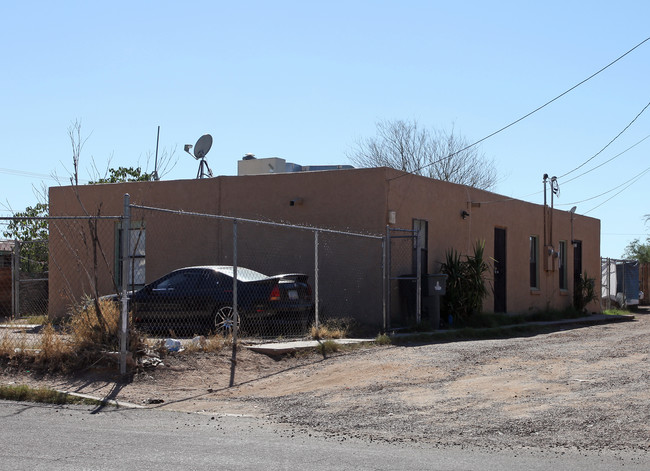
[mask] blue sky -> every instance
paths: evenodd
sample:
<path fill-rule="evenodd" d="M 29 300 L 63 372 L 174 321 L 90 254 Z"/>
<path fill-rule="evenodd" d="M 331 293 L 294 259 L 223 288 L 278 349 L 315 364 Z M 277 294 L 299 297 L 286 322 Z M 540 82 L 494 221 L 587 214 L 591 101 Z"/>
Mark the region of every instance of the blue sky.
<path fill-rule="evenodd" d="M 377 120 L 416 119 L 422 127 L 451 129 L 451 125 L 473 143 L 539 107 L 586 78 L 650 36 L 650 4 L 644 1 L 449 2 L 403 1 L 144 2 L 28 1 L 0 4 L 0 39 L 3 67 L 0 76 L 0 216 L 36 203 L 35 188 L 60 184 L 48 177 L 56 173 L 62 184 L 68 183 L 72 164 L 68 127 L 77 119 L 87 140 L 82 153 L 80 179 L 94 177 L 93 160 L 102 173 L 109 159 L 111 166 L 145 166 L 155 150 L 157 126 L 161 126 L 160 149 L 176 150 L 177 164 L 163 179 L 194 179 L 199 166 L 182 149 L 208 132 L 215 140 L 207 159 L 215 175 L 236 175 L 236 161 L 249 151 L 260 157 L 278 156 L 302 165 L 349 164 L 346 154 L 358 139 L 373 135 Z M 482 142 L 481 151 L 495 160 L 500 178 L 495 192 L 542 204 L 542 174 L 561 176 L 584 163 L 614 139 L 650 101 L 650 40 L 605 71 L 523 121 Z M 650 141 L 650 108 L 604 151 L 579 170 L 560 180 L 558 207 L 601 219 L 601 256 L 620 257 L 627 243 L 650 233 L 642 215 L 649 213 Z M 613 158 L 611 162 L 572 181 L 565 181 Z M 624 183 L 641 174 L 628 188 Z"/>

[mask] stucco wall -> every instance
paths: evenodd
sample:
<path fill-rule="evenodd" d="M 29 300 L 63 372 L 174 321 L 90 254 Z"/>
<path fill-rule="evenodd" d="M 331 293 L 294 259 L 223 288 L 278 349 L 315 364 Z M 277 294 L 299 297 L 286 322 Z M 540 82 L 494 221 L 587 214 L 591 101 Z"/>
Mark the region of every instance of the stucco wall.
<path fill-rule="evenodd" d="M 541 271 L 539 290 L 531 290 L 529 284 L 529 235 L 538 235 L 542 249 L 544 237 L 544 206 L 510 199 L 503 196 L 462 186 L 411 175 L 387 168 L 376 168 L 245 176 L 228 176 L 209 179 L 126 183 L 73 187 L 54 187 L 50 189 L 50 210 L 52 215 L 84 215 L 80 200 L 88 213 L 116 216 L 122 214 L 124 193 L 129 193 L 132 204 L 211 214 L 263 220 L 380 235 L 385 233 L 389 211 L 394 211 L 396 219 L 393 227 L 411 229 L 414 218 L 428 220 L 428 272 L 437 272 L 447 249 L 454 248 L 463 254 L 470 253 L 476 240 L 485 240 L 487 258 L 494 255 L 494 227 L 506 229 L 507 271 L 507 312 L 521 312 L 533 309 L 562 308 L 570 305 L 573 286 L 573 248 L 571 244 L 571 217 L 567 211 L 552 211 L 554 247 L 560 239 L 568 241 L 568 291 L 559 292 L 558 270 Z M 172 269 L 195 264 L 221 263 L 230 264 L 232 259 L 232 224 L 212 220 L 133 210 L 133 219 L 146 218 L 146 281 L 150 282 Z M 381 307 L 381 280 L 376 280 L 374 274 L 381 270 L 381 249 L 379 245 L 339 242 L 325 243 L 320 252 L 328 271 L 322 274 L 330 278 L 332 304 L 346 302 L 345 290 L 352 284 L 361 284 L 358 273 L 368 273 L 366 283 L 373 295 L 355 307 L 354 312 L 371 323 L 379 323 Z M 289 270 L 313 273 L 313 237 L 278 231 L 259 234 L 242 224 L 240 238 L 253 256 L 241 255 L 240 263 L 267 273 Z M 574 238 L 583 242 L 583 271 L 593 276 L 599 273 L 600 222 L 595 219 L 575 214 L 573 222 Z M 88 290 L 87 279 L 71 287 L 64 274 L 73 268 L 50 272 L 50 311 L 59 314 L 64 311 L 63 289 Z M 107 221 L 99 233 L 107 267 L 114 266 L 116 221 Z M 85 229 L 78 225 L 66 236 L 52 232 L 51 248 L 62 252 L 83 243 L 78 239 Z M 93 262 L 88 249 L 76 253 L 76 270 Z M 100 277 L 100 291 L 111 292 L 112 272 Z M 494 301 L 491 296 L 484 303 L 484 311 L 493 311 Z M 346 271 L 355 273 L 354 280 L 346 279 Z M 470 214 L 465 220 L 460 216 L 463 209 Z M 340 250 L 327 252 L 335 245 L 342 246 Z M 292 250 L 276 248 L 283 243 Z M 590 309 L 598 310 L 596 302 Z"/>
<path fill-rule="evenodd" d="M 544 206 L 521 201 L 493 193 L 445 182 L 435 181 L 422 177 L 402 174 L 388 170 L 389 188 L 388 210 L 396 213 L 396 227 L 411 227 L 413 217 L 429 221 L 429 272 L 437 272 L 445 256 L 445 251 L 454 248 L 463 254 L 471 254 L 476 241 L 485 240 L 485 254 L 488 259 L 494 258 L 494 229 L 498 227 L 506 230 L 506 287 L 508 312 L 523 312 L 548 308 L 561 309 L 568 307 L 572 303 L 573 283 L 573 262 L 574 248 L 571 242 L 571 214 L 567 211 L 548 209 L 546 221 L 546 242 L 557 250 L 559 241 L 564 240 L 567 244 L 567 264 L 568 290 L 560 290 L 557 259 L 548 265 L 549 270 L 544 270 Z M 573 239 L 582 241 L 582 270 L 599 283 L 600 263 L 600 220 L 576 214 L 573 218 Z M 540 249 L 539 289 L 530 289 L 529 236 L 538 236 Z M 494 300 L 491 293 L 484 303 L 484 310 L 490 313 L 494 308 Z M 588 308 L 594 311 L 601 309 L 595 301 Z M 464 220 L 461 216 L 462 210 L 470 213 Z"/>

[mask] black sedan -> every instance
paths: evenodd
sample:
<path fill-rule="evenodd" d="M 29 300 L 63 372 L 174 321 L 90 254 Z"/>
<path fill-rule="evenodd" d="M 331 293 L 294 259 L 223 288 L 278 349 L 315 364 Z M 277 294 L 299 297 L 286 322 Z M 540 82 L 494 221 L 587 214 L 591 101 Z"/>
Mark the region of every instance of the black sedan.
<path fill-rule="evenodd" d="M 233 307 L 234 279 L 233 266 L 196 266 L 175 270 L 133 293 L 130 297 L 133 320 L 136 326 L 156 330 L 192 332 L 205 331 L 227 333 L 232 330 L 234 319 Z M 246 268 L 238 267 L 236 285 L 240 325 L 244 330 L 253 329 L 262 331 L 267 328 L 269 323 L 291 325 L 304 331 L 311 321 L 314 310 L 311 286 L 307 283 L 308 276 L 304 274 L 287 274 L 268 276 Z"/>

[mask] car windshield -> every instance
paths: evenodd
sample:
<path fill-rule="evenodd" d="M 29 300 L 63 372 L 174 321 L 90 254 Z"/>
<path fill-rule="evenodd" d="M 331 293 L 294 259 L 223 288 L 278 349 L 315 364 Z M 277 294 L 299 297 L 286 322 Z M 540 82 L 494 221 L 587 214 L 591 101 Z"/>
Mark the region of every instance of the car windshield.
<path fill-rule="evenodd" d="M 237 279 L 244 282 L 253 281 L 257 281 L 269 278 L 265 275 L 250 269 L 239 267 L 237 269 Z M 217 268 L 220 272 L 233 278 L 233 266 L 222 266 Z"/>

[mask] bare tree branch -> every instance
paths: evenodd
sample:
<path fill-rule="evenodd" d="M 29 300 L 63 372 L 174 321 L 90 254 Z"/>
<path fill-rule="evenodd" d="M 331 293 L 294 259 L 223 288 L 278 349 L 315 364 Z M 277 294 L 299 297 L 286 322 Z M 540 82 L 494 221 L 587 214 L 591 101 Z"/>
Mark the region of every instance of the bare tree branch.
<path fill-rule="evenodd" d="M 347 155 L 353 164 L 360 167 L 370 167 L 385 166 L 428 177 L 484 189 L 491 189 L 496 184 L 497 176 L 494 161 L 489 159 L 476 147 L 468 148 L 468 141 L 454 131 L 436 130 L 430 132 L 426 129 L 420 128 L 415 120 L 411 121 L 396 120 L 392 121 L 385 120 L 376 123 L 377 136 L 359 140 Z"/>
<path fill-rule="evenodd" d="M 78 186 L 79 160 L 82 149 L 89 136 L 83 139 L 81 133 L 81 121 L 77 119 L 68 127 L 68 133 L 71 141 L 73 164 L 73 174 L 71 177 L 71 183 Z"/>

